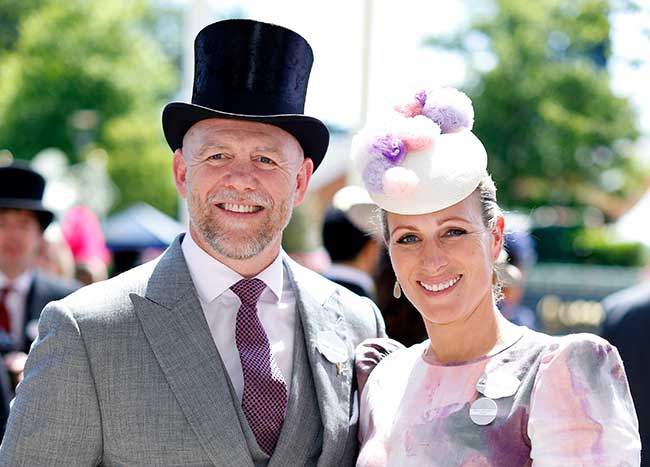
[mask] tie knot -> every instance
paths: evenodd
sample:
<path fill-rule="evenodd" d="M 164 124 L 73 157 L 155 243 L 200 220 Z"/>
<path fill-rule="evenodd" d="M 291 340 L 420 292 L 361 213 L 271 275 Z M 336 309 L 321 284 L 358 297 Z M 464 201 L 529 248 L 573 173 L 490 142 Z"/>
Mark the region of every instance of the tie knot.
<path fill-rule="evenodd" d="M 230 288 L 240 299 L 243 305 L 256 306 L 260 296 L 267 285 L 262 280 L 255 278 L 252 279 L 242 279 L 232 286 Z"/>

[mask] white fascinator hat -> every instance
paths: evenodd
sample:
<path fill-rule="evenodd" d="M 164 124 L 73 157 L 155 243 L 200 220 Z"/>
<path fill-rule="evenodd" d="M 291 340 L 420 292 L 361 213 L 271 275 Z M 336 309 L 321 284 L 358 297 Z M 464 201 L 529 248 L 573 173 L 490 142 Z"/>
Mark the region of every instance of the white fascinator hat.
<path fill-rule="evenodd" d="M 422 214 L 442 210 L 463 200 L 475 190 L 487 172 L 487 156 L 484 146 L 472 132 L 474 113 L 471 101 L 465 94 L 453 88 L 448 87 L 418 92 L 410 102 L 400 105 L 380 123 L 366 126 L 355 135 L 352 142 L 351 156 L 356 167 L 372 200 L 380 207 L 390 212 L 409 215 Z"/>

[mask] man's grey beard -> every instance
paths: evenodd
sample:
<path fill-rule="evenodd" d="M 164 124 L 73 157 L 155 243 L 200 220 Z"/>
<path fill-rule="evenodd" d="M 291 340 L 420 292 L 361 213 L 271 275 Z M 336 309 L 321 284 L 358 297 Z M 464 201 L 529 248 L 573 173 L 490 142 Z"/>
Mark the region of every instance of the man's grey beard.
<path fill-rule="evenodd" d="M 201 237 L 213 250 L 225 257 L 236 260 L 245 260 L 257 256 L 272 242 L 278 238 L 289 223 L 295 193 L 293 193 L 283 206 L 277 206 L 278 210 L 272 213 L 273 204 L 270 199 L 257 193 L 251 193 L 244 195 L 238 194 L 232 190 L 224 190 L 218 193 L 218 198 L 222 202 L 227 201 L 238 202 L 247 201 L 264 207 L 267 215 L 259 228 L 254 231 L 228 232 L 223 225 L 211 218 L 207 208 L 201 211 L 195 211 L 201 208 L 201 203 L 192 193 L 188 183 L 188 192 L 192 196 L 188 201 L 188 207 L 190 211 L 190 222 Z M 214 200 L 217 196 L 213 195 L 207 201 L 209 205 L 215 205 Z M 236 243 L 231 240 L 232 236 L 237 236 L 240 241 Z"/>

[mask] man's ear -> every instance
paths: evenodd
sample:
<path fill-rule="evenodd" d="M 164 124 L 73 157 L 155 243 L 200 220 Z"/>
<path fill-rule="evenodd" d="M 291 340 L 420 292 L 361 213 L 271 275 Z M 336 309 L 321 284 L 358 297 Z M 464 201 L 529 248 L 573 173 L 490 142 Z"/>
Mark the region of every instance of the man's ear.
<path fill-rule="evenodd" d="M 313 173 L 314 167 L 312 159 L 308 157 L 305 157 L 296 175 L 296 192 L 294 200 L 294 207 L 300 205 L 303 201 L 306 195 L 310 179 Z"/>
<path fill-rule="evenodd" d="M 186 175 L 187 169 L 183 155 L 181 147 L 174 152 L 173 159 L 173 169 L 174 177 L 176 188 L 179 194 L 182 198 L 186 198 Z"/>

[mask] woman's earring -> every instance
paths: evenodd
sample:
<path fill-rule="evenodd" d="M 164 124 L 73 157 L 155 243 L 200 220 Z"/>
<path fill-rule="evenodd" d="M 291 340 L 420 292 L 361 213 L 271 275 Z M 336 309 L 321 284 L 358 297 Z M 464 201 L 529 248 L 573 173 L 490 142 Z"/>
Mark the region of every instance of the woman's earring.
<path fill-rule="evenodd" d="M 393 295 L 395 299 L 399 299 L 401 297 L 402 293 L 400 285 L 398 281 L 396 280 L 394 285 L 393 294 Z"/>

